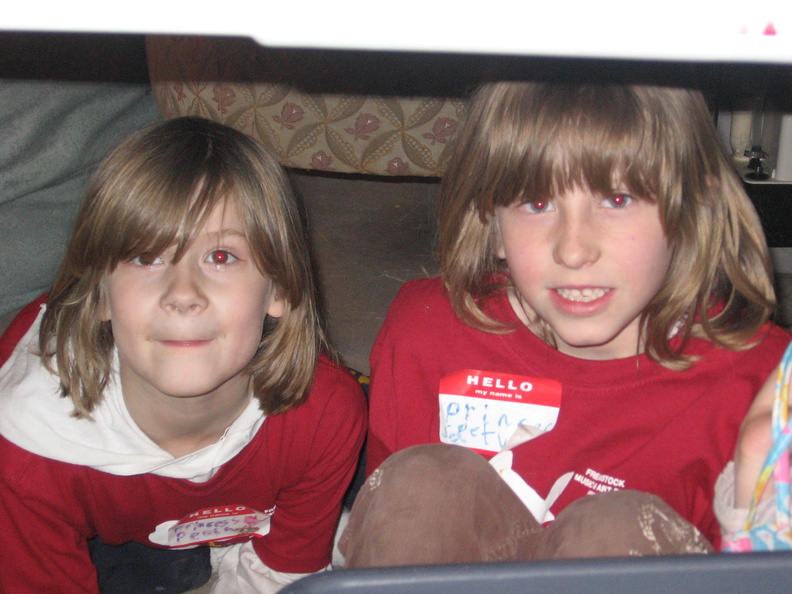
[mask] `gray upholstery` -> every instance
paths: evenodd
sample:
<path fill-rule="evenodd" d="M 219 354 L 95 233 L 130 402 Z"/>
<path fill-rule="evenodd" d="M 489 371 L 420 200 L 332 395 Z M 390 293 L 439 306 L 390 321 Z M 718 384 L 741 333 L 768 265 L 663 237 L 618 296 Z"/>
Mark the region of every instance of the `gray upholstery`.
<path fill-rule="evenodd" d="M 99 81 L 41 80 L 4 80 L 0 81 L 0 215 L 0 317 L 22 306 L 47 289 L 63 254 L 74 216 L 87 181 L 96 164 L 110 149 L 133 131 L 161 119 L 147 84 L 112 83 Z"/>

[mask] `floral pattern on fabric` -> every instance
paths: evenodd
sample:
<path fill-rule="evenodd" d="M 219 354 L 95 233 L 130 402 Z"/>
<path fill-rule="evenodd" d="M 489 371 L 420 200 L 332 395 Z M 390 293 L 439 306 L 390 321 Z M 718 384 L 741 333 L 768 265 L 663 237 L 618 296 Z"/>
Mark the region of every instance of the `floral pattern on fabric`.
<path fill-rule="evenodd" d="M 259 58 L 249 41 L 198 37 L 154 36 L 147 40 L 150 74 L 154 97 L 164 117 L 196 115 L 226 124 L 258 138 L 285 166 L 343 173 L 360 173 L 391 176 L 441 176 L 450 155 L 449 145 L 455 136 L 466 106 L 463 99 L 436 97 L 406 97 L 307 93 L 282 81 L 267 81 L 267 63 Z"/>

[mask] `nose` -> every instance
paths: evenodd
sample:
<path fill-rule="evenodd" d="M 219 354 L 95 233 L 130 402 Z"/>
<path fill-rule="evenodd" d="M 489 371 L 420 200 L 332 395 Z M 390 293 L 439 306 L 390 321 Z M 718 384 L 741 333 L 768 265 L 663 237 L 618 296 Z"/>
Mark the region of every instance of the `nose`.
<path fill-rule="evenodd" d="M 556 263 L 570 269 L 578 269 L 595 262 L 600 256 L 600 246 L 599 241 L 602 230 L 598 229 L 587 212 L 567 213 L 561 215 L 554 234 L 555 238 L 553 255 Z"/>
<path fill-rule="evenodd" d="M 161 300 L 161 305 L 166 311 L 183 315 L 193 315 L 205 309 L 208 303 L 206 295 L 202 289 L 201 284 L 200 272 L 183 260 L 178 263 L 170 265 L 165 276 L 165 284 Z"/>

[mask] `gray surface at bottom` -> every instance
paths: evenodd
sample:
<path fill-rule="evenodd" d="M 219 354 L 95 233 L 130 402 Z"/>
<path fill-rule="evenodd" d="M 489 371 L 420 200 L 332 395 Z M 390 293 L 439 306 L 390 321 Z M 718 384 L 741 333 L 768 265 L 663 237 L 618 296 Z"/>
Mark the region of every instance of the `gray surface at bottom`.
<path fill-rule="evenodd" d="M 683 556 L 595 559 L 508 563 L 423 566 L 373 569 L 341 570 L 310 576 L 294 583 L 282 590 L 283 594 L 371 593 L 450 594 L 541 592 L 569 594 L 627 592 L 649 593 L 710 592 L 768 593 L 792 591 L 792 552 L 775 553 L 719 554 L 704 556 Z"/>

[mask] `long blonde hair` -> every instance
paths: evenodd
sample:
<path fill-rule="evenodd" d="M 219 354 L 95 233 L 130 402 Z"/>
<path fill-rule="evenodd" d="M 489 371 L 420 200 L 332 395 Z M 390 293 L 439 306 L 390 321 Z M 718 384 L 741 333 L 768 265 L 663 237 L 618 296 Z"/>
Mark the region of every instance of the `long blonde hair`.
<path fill-rule="evenodd" d="M 642 313 L 642 328 L 647 355 L 671 368 L 686 368 L 691 361 L 681 353 L 692 335 L 701 335 L 726 348 L 742 348 L 776 308 L 768 250 L 760 222 L 721 143 L 702 95 L 694 90 L 644 86 L 583 85 L 518 82 L 503 82 L 486 84 L 475 93 L 439 193 L 439 252 L 442 274 L 456 313 L 468 323 L 486 330 L 503 331 L 502 325 L 485 315 L 479 301 L 504 288 L 507 269 L 495 256 L 494 209 L 520 200 L 548 198 L 580 185 L 596 192 L 610 192 L 615 174 L 636 195 L 657 203 L 664 232 L 673 251 L 673 260 L 662 287 Z M 676 348 L 667 338 L 685 319 Z"/>
<path fill-rule="evenodd" d="M 317 310 L 313 273 L 302 220 L 285 175 L 278 163 L 258 142 L 231 128 L 196 117 L 172 119 L 149 128 L 127 139 L 101 163 L 88 188 L 67 251 L 50 292 L 39 336 L 42 357 L 49 368 L 60 376 L 62 395 L 72 397 L 77 417 L 88 417 L 100 400 L 109 378 L 113 341 L 111 324 L 100 320 L 104 305 L 103 280 L 121 262 L 146 254 L 158 254 L 174 245 L 177 261 L 216 205 L 232 200 L 238 208 L 257 269 L 271 280 L 286 304 L 282 318 L 266 320 L 259 349 L 249 365 L 254 395 L 268 414 L 276 414 L 300 403 L 308 395 L 320 350 L 328 348 Z"/>

